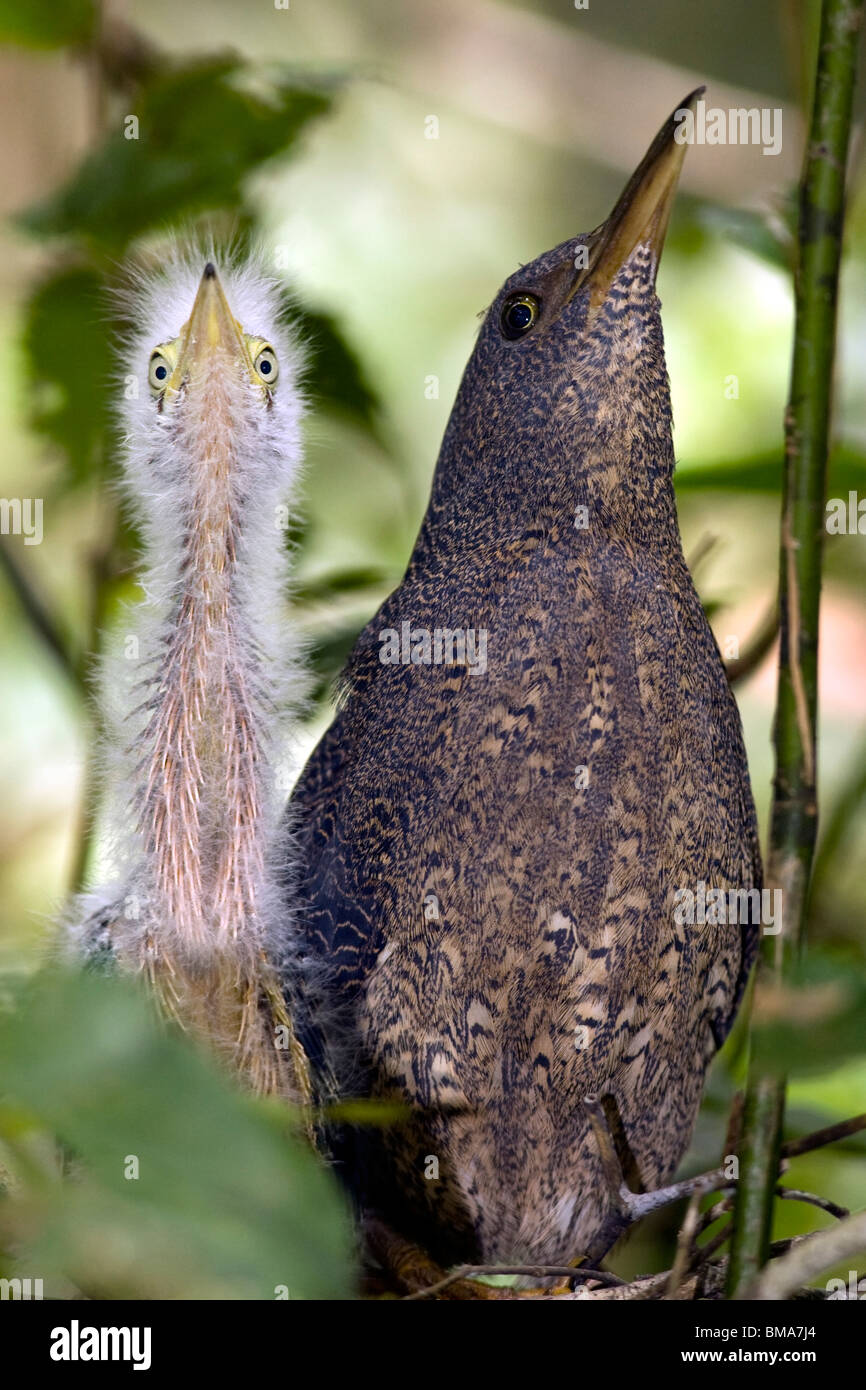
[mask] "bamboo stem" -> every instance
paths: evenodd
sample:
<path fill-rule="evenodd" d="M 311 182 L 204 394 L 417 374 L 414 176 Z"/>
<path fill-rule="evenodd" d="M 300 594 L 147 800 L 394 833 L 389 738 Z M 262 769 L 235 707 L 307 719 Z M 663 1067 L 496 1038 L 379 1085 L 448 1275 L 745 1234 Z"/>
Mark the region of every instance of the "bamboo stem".
<path fill-rule="evenodd" d="M 804 949 L 808 890 L 817 829 L 816 758 L 818 625 L 839 270 L 845 202 L 845 179 L 858 40 L 864 0 L 823 0 L 813 109 L 799 197 L 798 264 L 795 292 L 795 331 L 789 401 L 785 419 L 785 462 L 780 561 L 780 651 L 774 740 L 776 760 L 766 886 L 783 890 L 783 931 L 763 938 L 755 996 L 768 984 L 777 986 Z M 728 1284 L 729 1297 L 741 1297 L 768 1259 L 785 1094 L 784 1080 L 765 1072 L 753 1049 L 746 1097 L 740 1171 Z"/>

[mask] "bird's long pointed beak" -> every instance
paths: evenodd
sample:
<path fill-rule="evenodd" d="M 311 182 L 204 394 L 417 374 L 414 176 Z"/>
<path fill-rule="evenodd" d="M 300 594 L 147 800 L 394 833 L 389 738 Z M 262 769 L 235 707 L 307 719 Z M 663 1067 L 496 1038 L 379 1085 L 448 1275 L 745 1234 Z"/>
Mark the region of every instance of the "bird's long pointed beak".
<path fill-rule="evenodd" d="M 589 313 L 591 319 L 599 311 L 617 274 L 639 245 L 649 245 L 653 259 L 653 274 L 657 271 L 687 145 L 684 139 L 675 138 L 682 122 L 681 112 L 694 109 L 705 88 L 701 87 L 691 93 L 675 110 L 659 131 L 620 197 L 607 221 L 597 230 L 589 248 L 588 264 L 578 271 L 569 298 L 588 285 L 590 290 Z"/>
<path fill-rule="evenodd" d="M 252 374 L 252 366 L 241 326 L 233 316 L 215 268 L 209 262 L 205 267 L 188 321 L 182 329 L 177 361 L 168 384 L 168 392 L 179 390 L 182 383 L 195 377 L 204 362 L 216 352 L 222 352 L 236 360 Z"/>

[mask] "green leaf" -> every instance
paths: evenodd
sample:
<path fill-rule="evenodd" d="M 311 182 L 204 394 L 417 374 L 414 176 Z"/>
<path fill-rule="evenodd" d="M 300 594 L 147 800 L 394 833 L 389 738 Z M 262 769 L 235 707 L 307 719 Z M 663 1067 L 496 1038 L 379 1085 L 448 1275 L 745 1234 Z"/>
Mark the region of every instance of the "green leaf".
<path fill-rule="evenodd" d="M 130 241 L 152 228 L 213 209 L 236 205 L 241 199 L 241 185 L 253 168 L 291 148 L 309 122 L 330 109 L 332 94 L 303 87 L 295 75 L 278 69 L 266 89 L 253 91 L 241 84 L 246 73 L 239 60 L 219 57 L 148 75 L 132 108 L 109 138 L 84 161 L 70 182 L 60 192 L 20 216 L 21 224 L 39 236 L 83 236 L 111 255 L 120 254 Z"/>
<path fill-rule="evenodd" d="M 679 463 L 675 475 L 675 485 L 678 492 L 715 491 L 779 493 L 782 485 L 782 448 L 778 452 L 766 453 L 746 459 L 705 464 Z M 828 496 L 847 496 L 848 490 L 863 491 L 866 487 L 866 457 L 850 448 L 839 447 L 831 454 L 828 473 Z"/>
<path fill-rule="evenodd" d="M 324 602 L 332 598 L 373 588 L 392 586 L 399 577 L 392 572 L 371 566 L 335 571 L 315 578 L 294 588 L 293 595 L 295 603 L 313 603 Z"/>
<path fill-rule="evenodd" d="M 344 338 L 336 320 L 332 315 L 307 309 L 295 309 L 293 321 L 301 339 L 308 344 L 311 359 L 307 385 L 314 401 L 344 411 L 365 428 L 376 434 L 379 398 L 369 383 L 359 359 Z"/>
<path fill-rule="evenodd" d="M 794 232 L 796 221 L 796 196 L 790 195 L 779 217 L 771 218 L 763 211 L 730 207 L 708 202 L 701 203 L 696 210 L 697 222 L 706 230 L 741 247 L 757 257 L 788 272 L 792 270 L 794 250 Z"/>
<path fill-rule="evenodd" d="M 63 270 L 37 287 L 25 310 L 23 341 L 27 377 L 31 395 L 31 424 L 36 431 L 65 452 L 68 462 L 68 482 L 75 485 L 102 471 L 105 459 L 108 422 L 106 382 L 113 363 L 101 281 L 92 270 L 77 267 Z"/>
<path fill-rule="evenodd" d="M 274 1299 L 277 1287 L 285 1285 L 291 1298 L 350 1297 L 352 1266 L 348 1218 L 332 1176 L 292 1127 L 287 1107 L 254 1100 L 232 1089 L 188 1042 L 157 1024 L 150 1006 L 129 982 L 83 974 L 51 974 L 39 979 L 15 1014 L 0 1021 L 4 1106 L 0 1111 L 0 1129 L 20 1180 L 19 1189 L 0 1203 L 0 1230 L 26 1231 L 27 1260 L 54 1281 L 66 1276 L 94 1297 Z M 33 1174 L 32 1144 L 25 1151 L 20 1139 L 22 1110 L 72 1150 L 75 1180 L 59 1183 Z"/>
<path fill-rule="evenodd" d="M 60 3 L 49 4 L 42 0 L 0 0 L 0 43 L 14 43 L 31 48 L 47 49 L 90 42 L 95 30 L 95 0 L 64 0 Z"/>

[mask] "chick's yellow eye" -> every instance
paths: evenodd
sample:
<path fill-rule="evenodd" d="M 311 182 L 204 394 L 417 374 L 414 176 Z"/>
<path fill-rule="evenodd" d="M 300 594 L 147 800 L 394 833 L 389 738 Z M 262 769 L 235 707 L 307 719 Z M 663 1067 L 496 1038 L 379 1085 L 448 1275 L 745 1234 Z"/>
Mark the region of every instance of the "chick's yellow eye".
<path fill-rule="evenodd" d="M 271 347 L 265 346 L 259 350 L 254 359 L 253 366 L 258 375 L 270 386 L 275 383 L 279 375 L 279 368 L 276 356 Z"/>
<path fill-rule="evenodd" d="M 156 349 L 151 356 L 148 371 L 148 379 L 151 390 L 155 393 L 161 393 L 165 388 L 171 375 L 172 368 L 168 358 Z"/>

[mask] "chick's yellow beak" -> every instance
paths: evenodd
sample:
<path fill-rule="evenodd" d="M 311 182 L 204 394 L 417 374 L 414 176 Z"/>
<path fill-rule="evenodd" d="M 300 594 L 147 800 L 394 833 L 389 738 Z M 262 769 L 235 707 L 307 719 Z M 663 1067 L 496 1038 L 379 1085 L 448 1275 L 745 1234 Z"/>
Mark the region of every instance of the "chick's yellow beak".
<path fill-rule="evenodd" d="M 251 380 L 260 385 L 242 328 L 233 315 L 214 266 L 209 262 L 205 267 L 188 321 L 181 330 L 177 359 L 165 388 L 169 396 L 177 392 L 183 383 L 194 380 L 215 355 L 234 362 L 249 374 Z"/>

